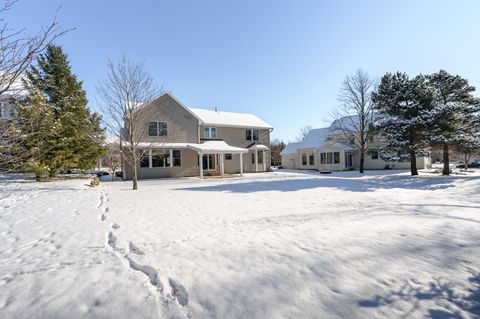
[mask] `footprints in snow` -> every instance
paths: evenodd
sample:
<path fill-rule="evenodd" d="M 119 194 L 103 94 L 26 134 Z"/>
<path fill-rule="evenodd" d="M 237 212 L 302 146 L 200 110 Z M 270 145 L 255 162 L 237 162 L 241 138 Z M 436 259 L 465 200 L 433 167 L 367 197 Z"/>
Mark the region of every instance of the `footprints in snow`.
<path fill-rule="evenodd" d="M 163 299 L 164 304 L 167 306 L 171 305 L 171 303 L 176 301 L 180 306 L 184 307 L 188 307 L 188 294 L 184 286 L 183 286 L 171 278 L 167 278 L 168 285 L 167 288 L 171 291 L 169 292 L 165 290 L 158 273 L 153 267 L 146 265 L 140 265 L 127 255 L 125 257 L 131 269 L 143 273 L 148 279 L 149 283 L 155 291 L 159 292 L 161 294 L 160 299 Z M 184 314 L 188 317 L 191 317 L 187 314 Z"/>
<path fill-rule="evenodd" d="M 179 311 L 185 315 L 185 317 L 190 317 L 187 309 L 182 309 L 188 306 L 188 293 L 184 286 L 183 286 L 176 281 L 168 277 L 166 279 L 164 285 L 157 271 L 154 267 L 147 265 L 142 265 L 133 260 L 128 254 L 142 255 L 146 254 L 132 242 L 129 242 L 127 255 L 125 253 L 125 249 L 119 247 L 117 238 L 114 233 L 114 231 L 119 229 L 120 225 L 116 223 L 111 223 L 111 229 L 107 235 L 107 247 L 109 247 L 115 252 L 118 257 L 126 260 L 130 269 L 140 272 L 146 276 L 150 285 L 158 296 L 160 303 L 168 308 L 173 307 L 177 308 L 180 307 Z M 102 213 L 100 217 L 100 221 L 105 221 L 110 210 L 106 204 L 109 200 L 105 193 L 101 193 L 99 200 L 98 209 L 102 209 Z M 169 311 L 173 309 L 165 309 Z"/>
<path fill-rule="evenodd" d="M 140 255 L 144 255 L 144 252 L 137 247 L 134 243 L 130 242 L 129 245 L 129 252 L 135 254 Z"/>

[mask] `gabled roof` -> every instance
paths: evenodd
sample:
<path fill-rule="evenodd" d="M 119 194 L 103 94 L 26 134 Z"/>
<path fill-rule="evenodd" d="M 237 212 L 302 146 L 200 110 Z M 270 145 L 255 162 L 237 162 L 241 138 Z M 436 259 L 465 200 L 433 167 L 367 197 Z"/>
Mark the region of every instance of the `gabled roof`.
<path fill-rule="evenodd" d="M 257 117 L 256 115 L 247 113 L 228 112 L 222 111 L 216 111 L 205 109 L 188 107 L 179 100 L 170 92 L 163 92 L 157 99 L 165 95 L 167 95 L 175 101 L 198 120 L 200 125 L 206 125 L 230 127 L 259 128 L 272 129 L 271 125 Z"/>
<path fill-rule="evenodd" d="M 232 127 L 257 128 L 262 128 L 269 129 L 273 127 L 266 122 L 262 120 L 253 114 L 232 112 L 218 111 L 196 108 L 189 108 L 197 117 L 201 119 L 204 125 Z"/>
<path fill-rule="evenodd" d="M 292 143 L 287 144 L 287 146 L 282 150 L 280 154 L 283 155 L 295 153 L 300 149 L 315 148 L 320 148 L 323 146 L 333 146 L 344 149 L 351 149 L 351 146 L 343 143 L 337 142 L 334 139 L 330 138 L 342 133 L 340 133 L 331 126 L 330 127 L 314 129 L 310 130 L 308 134 L 305 137 L 303 141 Z"/>

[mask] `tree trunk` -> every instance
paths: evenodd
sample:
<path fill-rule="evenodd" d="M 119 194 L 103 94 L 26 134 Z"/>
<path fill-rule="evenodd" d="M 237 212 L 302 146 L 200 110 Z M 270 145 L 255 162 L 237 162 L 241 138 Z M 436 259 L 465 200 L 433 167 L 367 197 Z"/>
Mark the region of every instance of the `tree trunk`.
<path fill-rule="evenodd" d="M 467 171 L 468 171 L 468 161 L 469 159 L 467 154 L 465 152 L 464 154 L 464 170 Z"/>
<path fill-rule="evenodd" d="M 450 175 L 449 155 L 449 147 L 448 143 L 445 143 L 443 146 L 443 168 L 442 175 Z"/>
<path fill-rule="evenodd" d="M 112 170 L 112 182 L 115 181 L 115 170 Z"/>
<path fill-rule="evenodd" d="M 133 173 L 132 184 L 133 182 L 132 188 L 133 190 L 137 190 L 138 188 L 138 183 L 137 166 L 137 161 L 136 150 L 133 150 L 132 153 L 133 158 L 132 165 Z"/>
<path fill-rule="evenodd" d="M 362 175 L 364 172 L 364 165 L 365 157 L 365 153 L 366 152 L 362 151 L 361 150 L 360 157 L 359 171 Z"/>
<path fill-rule="evenodd" d="M 418 172 L 416 162 L 416 155 L 414 150 L 411 150 L 410 152 L 411 170 L 411 175 L 418 175 Z"/>
<path fill-rule="evenodd" d="M 37 173 L 36 172 L 35 177 L 36 182 L 40 182 L 41 180 L 41 174 Z"/>

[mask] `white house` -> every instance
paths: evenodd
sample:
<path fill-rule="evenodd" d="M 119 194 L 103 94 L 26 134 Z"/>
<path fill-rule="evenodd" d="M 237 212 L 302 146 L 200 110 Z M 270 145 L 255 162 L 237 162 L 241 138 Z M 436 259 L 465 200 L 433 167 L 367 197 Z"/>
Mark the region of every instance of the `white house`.
<path fill-rule="evenodd" d="M 341 142 L 342 133 L 335 129 L 334 122 L 330 127 L 315 129 L 311 129 L 302 142 L 290 143 L 281 151 L 281 160 L 283 168 L 294 169 L 312 169 L 322 171 L 333 171 L 358 169 L 360 160 L 359 155 L 351 144 Z M 381 138 L 375 135 L 369 142 L 370 146 L 365 157 L 364 169 L 368 170 L 377 169 L 410 169 L 410 160 L 400 161 L 385 161 L 379 157 L 378 149 L 381 145 Z M 417 168 L 422 169 L 431 167 L 431 160 L 430 156 L 417 156 Z"/>

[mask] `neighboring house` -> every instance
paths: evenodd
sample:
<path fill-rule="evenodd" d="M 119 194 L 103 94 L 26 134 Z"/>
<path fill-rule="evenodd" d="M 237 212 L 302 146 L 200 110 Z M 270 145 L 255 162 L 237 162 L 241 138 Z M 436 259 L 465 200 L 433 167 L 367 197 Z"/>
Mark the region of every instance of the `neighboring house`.
<path fill-rule="evenodd" d="M 1 95 L 0 96 L 0 121 L 10 119 L 14 113 L 15 109 L 15 105 L 14 102 L 19 100 L 23 100 L 27 96 L 27 92 L 24 87 L 22 83 L 22 79 L 18 78 L 10 87 L 8 91 Z"/>
<path fill-rule="evenodd" d="M 164 93 L 149 104 L 148 118 L 138 126 L 146 129 L 139 147 L 145 154 L 138 164 L 138 175 L 139 179 L 150 178 L 192 176 L 219 175 L 249 172 L 261 172 L 268 171 L 270 166 L 270 156 L 269 152 L 271 125 L 252 114 L 217 111 L 187 107 L 179 101 L 170 93 Z M 132 179 L 132 169 L 127 165 L 122 165 L 125 169 L 124 179 Z"/>
<path fill-rule="evenodd" d="M 335 122 L 329 127 L 316 129 L 312 129 L 302 142 L 290 143 L 281 151 L 282 167 L 289 169 L 312 169 L 322 171 L 334 171 L 359 169 L 360 156 L 353 146 L 349 143 L 344 141 L 342 133 L 335 129 Z M 378 149 L 381 147 L 382 139 L 377 135 L 372 137 L 369 143 L 369 147 L 365 156 L 364 169 L 368 170 L 377 169 L 410 169 L 410 161 L 385 161 L 379 157 Z M 431 167 L 431 160 L 430 156 L 417 156 L 417 168 L 422 169 Z"/>

